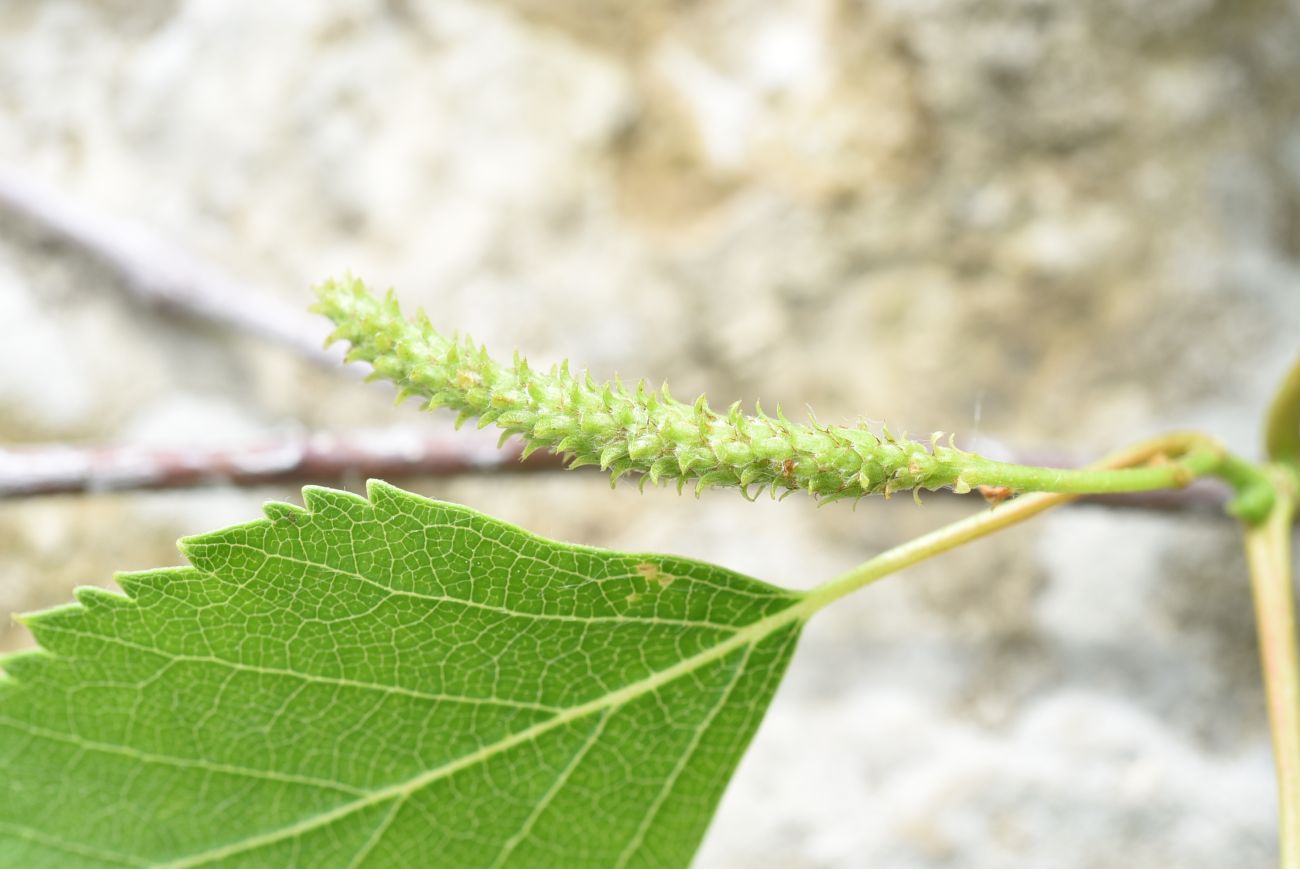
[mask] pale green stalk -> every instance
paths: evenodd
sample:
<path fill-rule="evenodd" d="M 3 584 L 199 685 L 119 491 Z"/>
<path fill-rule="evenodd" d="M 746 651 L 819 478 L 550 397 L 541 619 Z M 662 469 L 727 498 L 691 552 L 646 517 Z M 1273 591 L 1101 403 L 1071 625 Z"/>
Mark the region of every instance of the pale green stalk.
<path fill-rule="evenodd" d="M 1246 529 L 1246 550 L 1252 578 L 1262 671 L 1267 695 L 1269 715 L 1279 787 L 1281 868 L 1300 869 L 1300 661 L 1298 657 L 1290 543 L 1295 510 L 1295 475 L 1279 468 L 1278 499 L 1266 522 Z"/>
<path fill-rule="evenodd" d="M 1266 521 L 1246 529 L 1246 547 L 1252 580 L 1261 659 L 1279 786 L 1281 866 L 1285 869 L 1300 869 L 1300 671 L 1290 545 L 1300 481 L 1300 357 L 1286 374 L 1272 401 L 1265 422 L 1265 443 L 1268 457 L 1278 465 L 1273 466 L 1277 501 Z"/>

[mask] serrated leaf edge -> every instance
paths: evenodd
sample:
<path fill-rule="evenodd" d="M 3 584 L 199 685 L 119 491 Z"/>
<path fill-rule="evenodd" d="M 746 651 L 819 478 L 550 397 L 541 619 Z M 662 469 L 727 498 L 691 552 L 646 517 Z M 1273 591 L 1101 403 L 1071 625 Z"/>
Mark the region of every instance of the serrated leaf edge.
<path fill-rule="evenodd" d="M 716 644 L 650 676 L 596 698 L 556 713 L 553 717 L 409 779 L 368 793 L 328 810 L 268 832 L 156 865 L 173 869 L 197 866 L 229 858 L 306 833 L 365 809 L 394 800 L 387 822 L 405 799 L 427 785 L 528 742 L 552 730 L 597 713 L 609 713 L 742 648 L 745 653 L 736 670 L 737 679 L 755 645 L 784 629 L 805 622 L 822 604 L 807 594 L 745 577 L 791 602 L 785 609 L 740 627 Z M 269 502 L 263 510 L 267 517 L 230 526 L 214 532 L 182 538 L 177 545 L 182 553 L 205 537 L 275 521 L 273 514 L 291 511 L 306 515 L 328 506 L 331 498 L 345 498 L 374 504 L 376 495 L 431 501 L 379 480 L 368 480 L 366 498 L 350 492 L 311 485 L 303 489 L 304 508 L 281 502 Z M 15 620 L 36 631 L 44 618 L 101 606 L 139 606 L 131 591 L 133 575 L 199 570 L 189 565 L 115 575 L 123 594 L 95 586 L 81 586 L 73 591 L 78 601 L 15 616 Z M 63 656 L 42 646 L 0 656 L 0 695 L 21 681 L 8 672 L 5 664 L 20 659 L 55 659 Z M 551 546 L 607 555 L 654 558 L 656 554 L 628 553 L 553 540 L 510 524 L 512 528 L 532 540 Z M 457 503 L 457 508 L 497 524 L 505 521 Z M 635 839 L 624 851 L 617 865 L 622 866 L 633 854 Z M 139 864 L 127 855 L 112 854 L 111 860 Z M 734 678 L 713 712 L 724 705 L 734 683 Z M 673 776 L 677 775 L 691 753 L 688 749 Z M 679 560 L 710 566 L 703 562 L 673 556 Z M 665 783 L 664 793 L 671 791 L 671 780 Z M 385 822 L 374 833 L 381 836 Z M 647 818 L 655 816 L 653 807 Z M 107 851 L 98 856 L 110 857 Z"/>

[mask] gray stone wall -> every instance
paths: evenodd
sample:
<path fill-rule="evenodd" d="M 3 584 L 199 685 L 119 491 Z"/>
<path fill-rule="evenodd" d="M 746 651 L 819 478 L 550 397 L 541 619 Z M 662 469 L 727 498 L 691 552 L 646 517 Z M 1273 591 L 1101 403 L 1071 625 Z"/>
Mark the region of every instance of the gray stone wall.
<path fill-rule="evenodd" d="M 1286 0 L 965 0 L 614 2 L 591 0 L 363 0 L 314 3 L 14 0 L 0 6 L 0 159 L 105 213 L 145 224 L 267 294 L 306 305 L 310 283 L 347 267 L 427 308 L 434 323 L 544 363 L 568 356 L 600 376 L 668 378 L 677 394 L 815 407 L 821 420 L 884 420 L 894 429 L 955 431 L 988 446 L 1050 447 L 1083 457 L 1171 427 L 1204 426 L 1252 455 L 1261 407 L 1300 339 L 1300 5 Z M 698 862 L 724 867 L 1208 867 L 1268 865 L 1273 849 L 1273 786 L 1244 569 L 1231 523 L 1078 508 L 907 572 L 819 617 L 727 797 Z M 139 309 L 112 273 L 19 220 L 0 221 L 0 441 L 232 442 L 283 429 L 444 424 L 265 344 Z M 972 508 L 937 499 L 816 508 L 801 498 L 751 505 L 724 491 L 695 500 L 578 474 L 491 481 L 401 481 L 424 494 L 461 501 L 566 541 L 697 555 L 781 583 L 806 586 Z M 175 563 L 174 537 L 253 516 L 260 501 L 294 494 L 272 489 L 0 502 L 0 609 L 12 612 L 66 601 L 74 584 L 110 582 L 111 571 Z M 0 639 L 6 649 L 29 642 L 15 627 Z"/>

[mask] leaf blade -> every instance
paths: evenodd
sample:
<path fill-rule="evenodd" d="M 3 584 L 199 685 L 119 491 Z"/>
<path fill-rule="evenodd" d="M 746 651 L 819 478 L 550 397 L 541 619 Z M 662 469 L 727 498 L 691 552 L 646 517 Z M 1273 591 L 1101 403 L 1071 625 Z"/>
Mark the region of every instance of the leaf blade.
<path fill-rule="evenodd" d="M 626 865 L 687 862 L 792 653 L 804 616 L 801 596 L 713 566 L 678 558 L 621 554 L 550 542 L 469 510 L 374 484 L 368 499 L 327 490 L 306 490 L 306 510 L 272 504 L 265 519 L 184 541 L 192 566 L 123 576 L 128 597 L 83 591 L 79 603 L 31 618 L 33 633 L 50 652 L 12 660 L 0 703 L 0 759 L 15 772 L 0 788 L 0 840 L 39 866 L 77 856 L 56 846 L 63 836 L 90 864 L 125 860 L 178 866 L 254 862 L 348 865 L 428 862 L 430 853 L 454 865 Z M 112 821 L 32 828 L 36 805 L 60 805 L 67 821 L 77 802 L 112 807 Z M 52 769 L 75 770 L 79 800 L 72 802 Z"/>

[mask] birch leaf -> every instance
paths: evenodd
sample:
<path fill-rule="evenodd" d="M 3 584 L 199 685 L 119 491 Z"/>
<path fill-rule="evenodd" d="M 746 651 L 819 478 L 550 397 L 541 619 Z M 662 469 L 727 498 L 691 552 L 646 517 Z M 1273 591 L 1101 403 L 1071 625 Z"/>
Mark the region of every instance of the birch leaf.
<path fill-rule="evenodd" d="M 271 503 L 263 519 L 181 542 L 191 566 L 122 575 L 123 595 L 81 588 L 76 603 L 25 618 L 42 648 L 5 659 L 0 696 L 0 864 L 18 866 L 138 865 L 393 866 L 680 866 L 688 863 L 783 673 L 806 616 L 805 598 L 715 566 L 673 557 L 617 553 L 547 541 L 471 510 L 371 483 L 367 499 L 328 489 L 305 489 L 306 509 Z"/>

